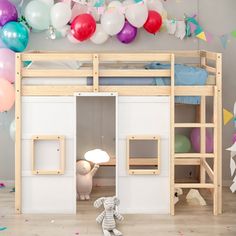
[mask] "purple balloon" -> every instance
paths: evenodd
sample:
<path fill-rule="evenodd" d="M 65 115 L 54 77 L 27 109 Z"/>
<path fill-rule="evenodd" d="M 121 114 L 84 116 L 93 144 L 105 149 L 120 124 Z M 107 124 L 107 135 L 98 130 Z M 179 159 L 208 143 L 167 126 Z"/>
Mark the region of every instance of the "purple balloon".
<path fill-rule="evenodd" d="M 137 28 L 133 26 L 127 21 L 126 21 L 123 28 L 122 29 L 117 35 L 117 39 L 121 42 L 125 44 L 131 43 L 135 38 L 137 34 Z"/>
<path fill-rule="evenodd" d="M 7 0 L 0 0 L 0 26 L 4 26 L 7 22 L 13 21 L 17 21 L 18 15 L 17 10 L 14 4 Z"/>
<path fill-rule="evenodd" d="M 191 132 L 190 138 L 191 140 L 192 146 L 195 152 L 199 153 L 200 151 L 200 128 L 193 128 Z M 206 153 L 212 153 L 213 151 L 213 136 L 207 129 L 206 131 Z"/>

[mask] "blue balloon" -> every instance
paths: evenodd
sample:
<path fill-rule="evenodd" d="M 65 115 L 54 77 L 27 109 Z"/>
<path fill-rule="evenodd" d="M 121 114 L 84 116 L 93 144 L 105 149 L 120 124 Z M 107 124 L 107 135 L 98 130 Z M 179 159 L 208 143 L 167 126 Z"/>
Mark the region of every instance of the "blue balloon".
<path fill-rule="evenodd" d="M 8 22 L 8 23 L 4 25 L 1 31 L 1 38 L 4 44 L 10 49 L 16 52 L 20 52 L 24 51 L 28 44 L 29 38 L 29 33 L 27 28 L 23 24 L 16 22 Z"/>

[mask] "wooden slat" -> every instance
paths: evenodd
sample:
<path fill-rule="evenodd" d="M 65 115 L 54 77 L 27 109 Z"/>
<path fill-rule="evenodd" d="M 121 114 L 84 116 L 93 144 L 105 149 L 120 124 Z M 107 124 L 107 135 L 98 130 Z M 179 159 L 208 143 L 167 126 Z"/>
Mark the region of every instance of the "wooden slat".
<path fill-rule="evenodd" d="M 152 174 L 156 175 L 160 173 L 160 170 L 154 169 L 150 170 L 152 169 L 141 169 L 139 170 L 135 169 L 133 170 L 131 169 L 127 172 L 131 175 L 152 175 Z"/>
<path fill-rule="evenodd" d="M 93 57 L 93 92 L 98 92 L 99 90 L 99 59 L 98 54 L 94 54 Z"/>
<path fill-rule="evenodd" d="M 206 59 L 216 61 L 217 57 L 217 53 L 213 52 L 205 51 L 200 51 L 200 56 L 202 57 L 206 57 Z"/>
<path fill-rule="evenodd" d="M 214 154 L 212 153 L 175 153 L 174 157 L 175 156 L 177 158 L 182 158 L 180 157 L 185 158 L 214 158 Z"/>
<path fill-rule="evenodd" d="M 22 91 L 21 82 L 22 84 L 21 77 L 21 65 L 22 63 L 21 58 L 21 54 L 17 53 L 16 56 L 16 70 L 15 91 L 15 123 L 16 127 L 15 136 L 15 212 L 20 215 L 22 208 L 22 190 L 21 175 L 22 177 L 21 171 L 22 167 L 21 158 L 22 147 L 21 136 L 22 131 L 21 128 L 21 99 Z"/>
<path fill-rule="evenodd" d="M 33 170 L 32 173 L 34 175 L 61 175 L 65 173 L 61 170 Z"/>
<path fill-rule="evenodd" d="M 213 86 L 207 85 L 209 86 L 176 86 L 175 89 L 175 96 L 213 96 L 214 92 L 214 86 Z"/>
<path fill-rule="evenodd" d="M 205 170 L 209 176 L 212 181 L 214 181 L 214 173 L 210 166 L 209 165 L 206 161 L 207 160 L 202 160 L 202 165 Z"/>
<path fill-rule="evenodd" d="M 158 163 L 157 158 L 130 158 L 129 164 L 132 166 L 152 166 L 157 165 L 158 167 Z M 99 165 L 104 166 L 115 166 L 116 164 L 116 160 L 114 159 L 110 159 L 110 161 L 105 163 L 102 163 Z"/>
<path fill-rule="evenodd" d="M 86 61 L 91 61 L 92 63 L 93 54 L 89 53 L 72 53 L 74 52 L 67 53 L 63 52 L 57 53 L 53 52 L 49 53 L 42 52 L 39 52 L 35 53 L 22 53 L 22 61 L 55 61 L 60 60 L 64 61 L 68 60 L 73 61 L 71 60 Z"/>
<path fill-rule="evenodd" d="M 162 69 L 158 70 L 154 70 L 136 69 L 118 69 L 114 70 L 106 69 L 101 69 L 99 73 L 99 76 L 104 77 L 170 77 L 170 70 L 166 70 Z"/>
<path fill-rule="evenodd" d="M 211 73 L 215 74 L 216 72 L 216 68 L 206 65 L 202 65 L 202 68 L 206 70 Z"/>
<path fill-rule="evenodd" d="M 148 62 L 155 61 L 171 61 L 171 54 L 167 53 L 158 53 L 152 52 L 154 53 L 103 53 L 99 54 L 100 61 L 122 61 L 130 61 L 134 62 L 139 61 L 144 61 Z"/>
<path fill-rule="evenodd" d="M 22 69 L 22 77 L 28 78 L 27 77 L 33 78 L 34 77 L 40 78 L 38 77 L 47 78 L 55 78 L 72 77 L 78 78 L 79 77 L 91 77 L 93 76 L 93 72 L 92 69 L 88 70 L 80 70 L 62 69 L 50 69 L 46 70 L 26 69 Z"/>
<path fill-rule="evenodd" d="M 175 127 L 180 128 L 189 128 L 200 127 L 204 127 L 211 128 L 215 126 L 213 123 L 203 123 L 205 124 L 197 123 L 175 123 Z"/>
<path fill-rule="evenodd" d="M 182 159 L 175 159 L 175 165 L 200 165 L 200 159 L 184 159 L 180 158 Z"/>
<path fill-rule="evenodd" d="M 175 188 L 214 188 L 214 184 L 204 183 L 177 183 L 176 185 L 175 183 Z"/>

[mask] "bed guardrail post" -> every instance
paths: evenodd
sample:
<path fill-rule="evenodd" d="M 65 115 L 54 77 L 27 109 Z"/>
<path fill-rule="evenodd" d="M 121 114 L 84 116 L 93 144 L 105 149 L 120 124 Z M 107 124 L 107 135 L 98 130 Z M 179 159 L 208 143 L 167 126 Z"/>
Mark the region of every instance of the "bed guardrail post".
<path fill-rule="evenodd" d="M 98 54 L 93 54 L 93 92 L 99 92 L 99 58 Z"/>
<path fill-rule="evenodd" d="M 22 199 L 21 192 L 21 142 L 21 92 L 22 94 L 21 87 L 21 64 L 22 62 L 20 53 L 17 53 L 15 58 L 16 62 L 16 69 L 15 90 L 15 123 L 16 127 L 15 136 L 15 212 L 18 214 L 22 213 L 21 212 Z"/>

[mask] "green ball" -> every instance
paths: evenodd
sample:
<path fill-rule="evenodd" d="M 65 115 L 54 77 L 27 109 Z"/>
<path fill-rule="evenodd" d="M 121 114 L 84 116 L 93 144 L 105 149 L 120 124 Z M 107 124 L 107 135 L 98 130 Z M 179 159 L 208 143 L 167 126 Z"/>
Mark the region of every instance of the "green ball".
<path fill-rule="evenodd" d="M 189 139 L 189 138 L 184 135 L 178 134 L 176 134 L 175 137 L 175 153 L 186 153 L 190 151 L 191 149 L 191 143 Z"/>

